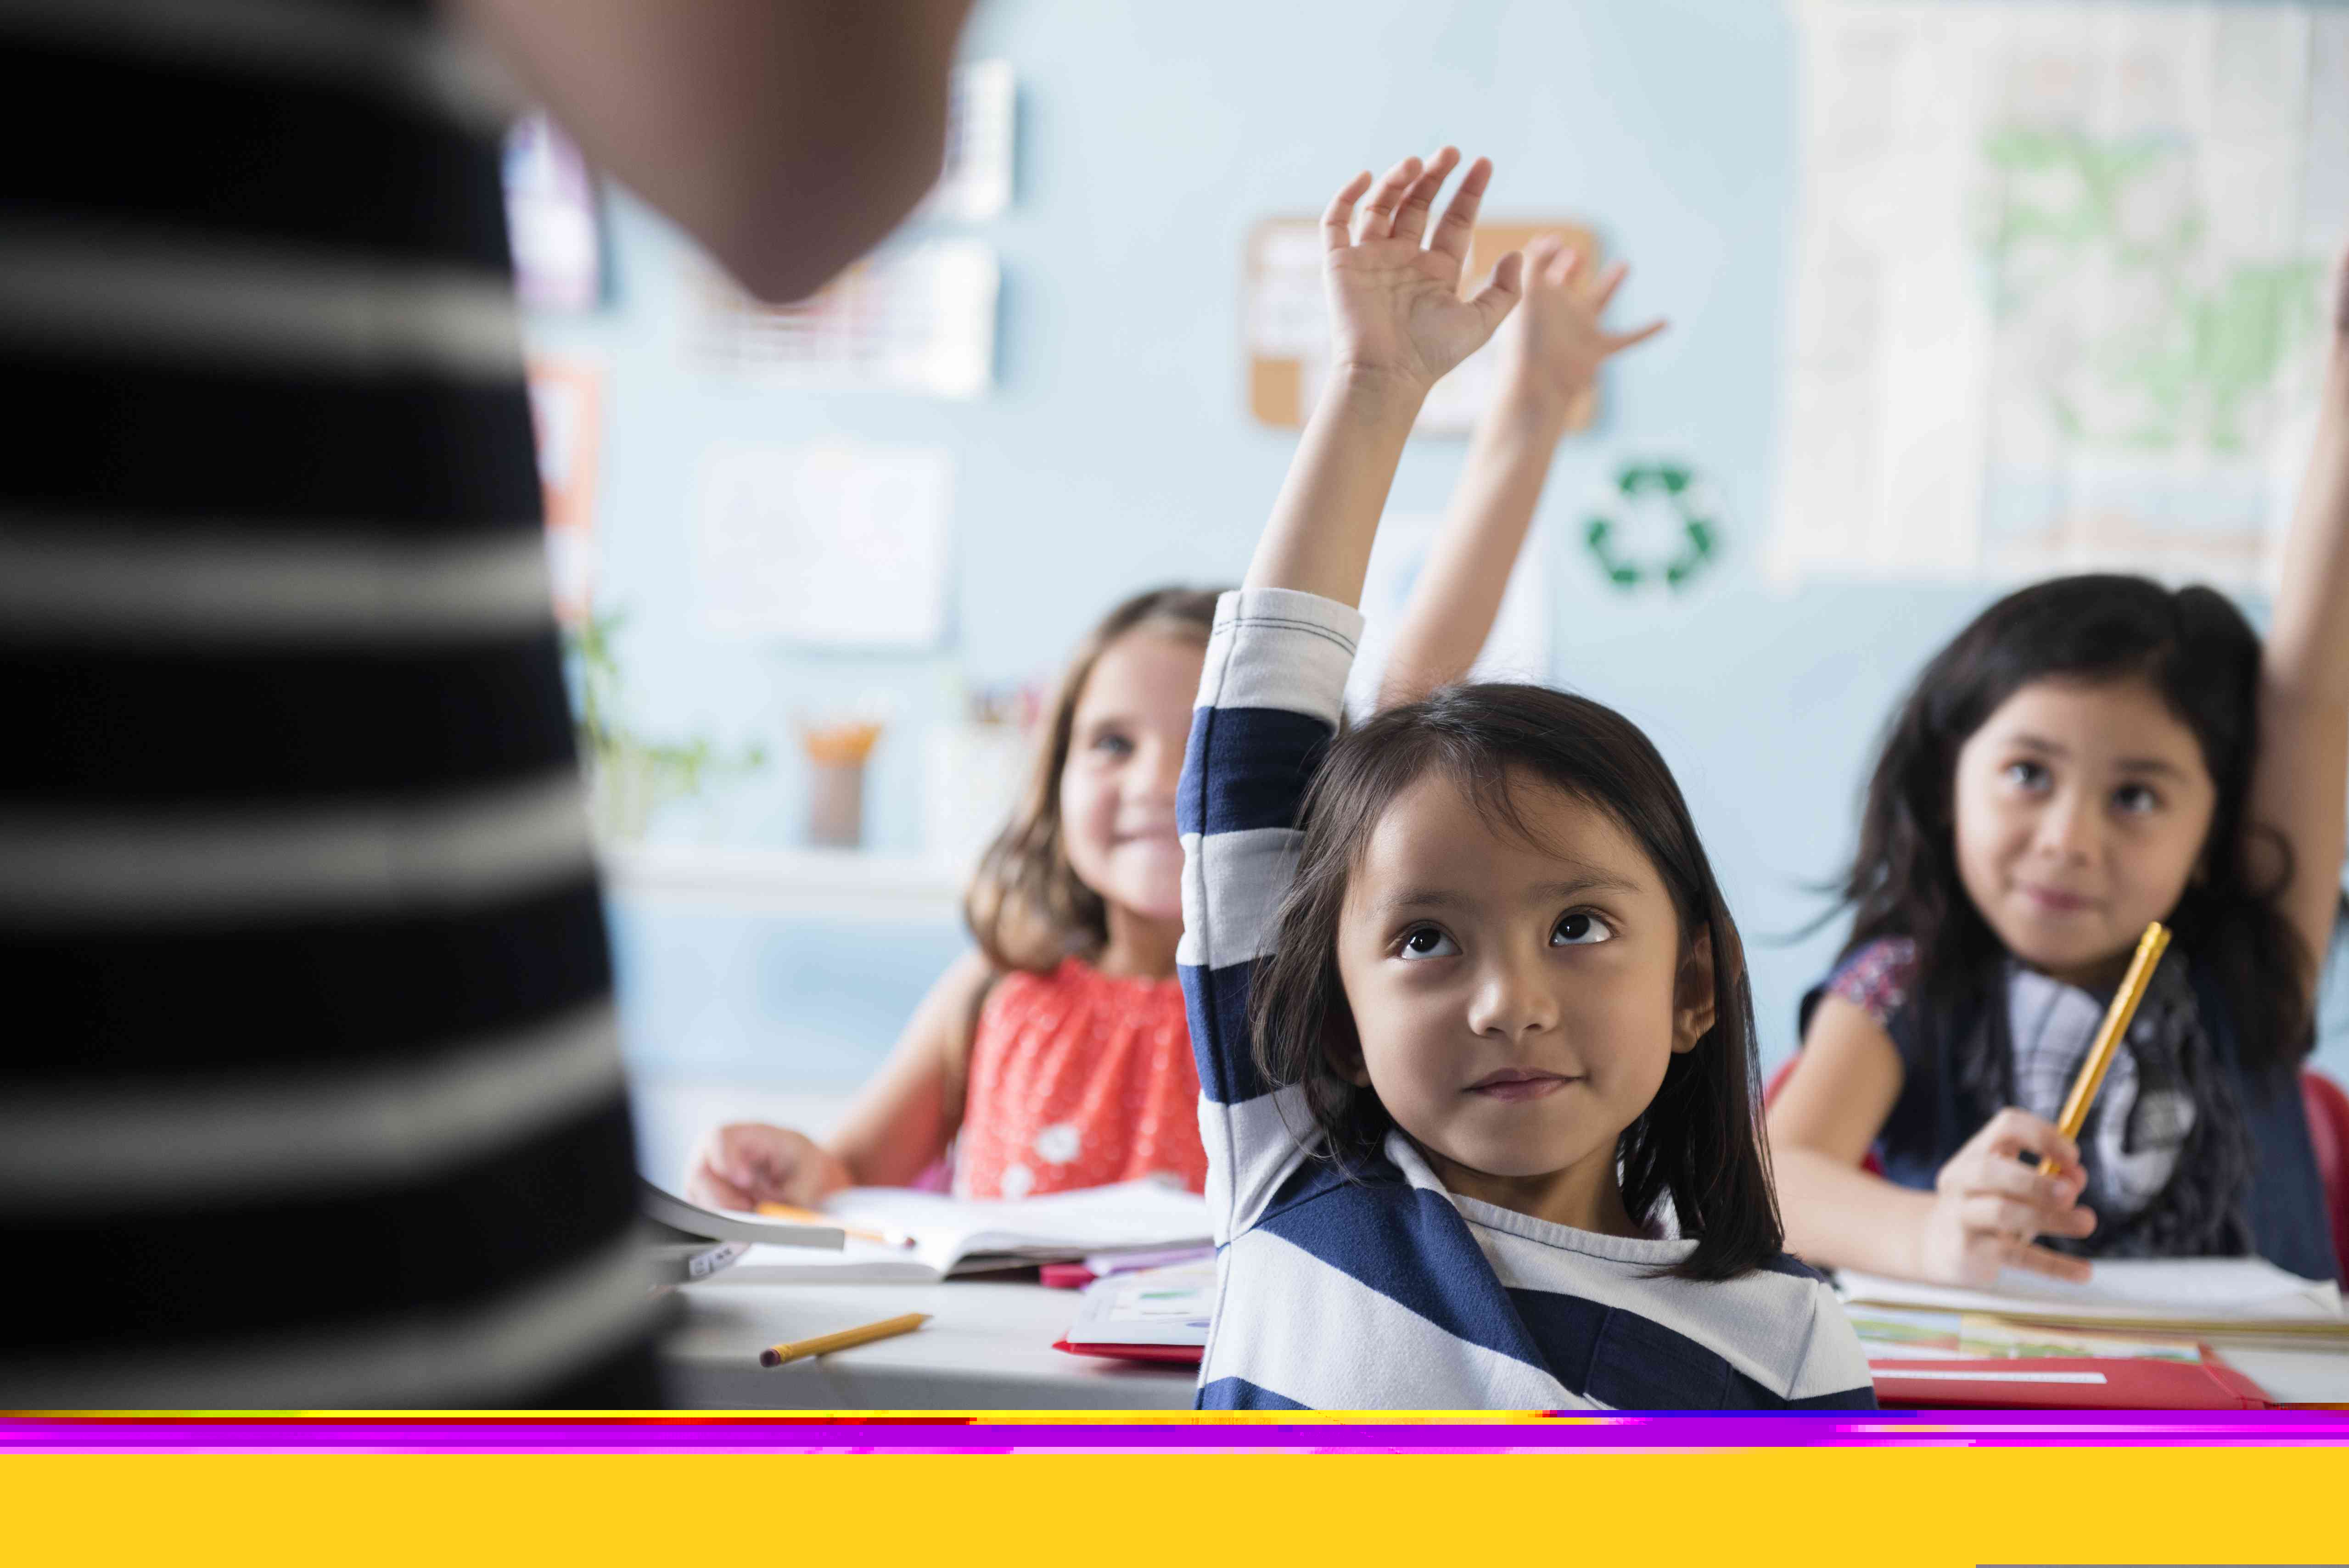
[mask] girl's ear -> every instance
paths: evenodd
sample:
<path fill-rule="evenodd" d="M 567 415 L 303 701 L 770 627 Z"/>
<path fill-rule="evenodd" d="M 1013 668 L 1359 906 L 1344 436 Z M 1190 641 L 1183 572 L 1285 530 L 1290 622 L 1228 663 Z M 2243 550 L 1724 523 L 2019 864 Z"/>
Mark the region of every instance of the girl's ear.
<path fill-rule="evenodd" d="M 1700 927 L 1682 962 L 1676 977 L 1672 1049 L 1675 1054 L 1688 1052 L 1713 1026 L 1717 1017 L 1715 967 L 1710 930 Z"/>
<path fill-rule="evenodd" d="M 1338 1077 L 1357 1088 L 1370 1088 L 1370 1080 L 1353 1019 L 1340 992 L 1340 998 L 1324 1011 L 1321 1023 L 1321 1043 L 1326 1062 Z"/>

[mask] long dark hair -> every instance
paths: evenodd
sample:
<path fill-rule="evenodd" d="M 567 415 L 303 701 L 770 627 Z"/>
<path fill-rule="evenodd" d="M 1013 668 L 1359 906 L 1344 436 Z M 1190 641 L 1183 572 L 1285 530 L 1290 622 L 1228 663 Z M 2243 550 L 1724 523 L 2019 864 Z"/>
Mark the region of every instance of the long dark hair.
<path fill-rule="evenodd" d="M 1101 896 L 1077 878 L 1066 854 L 1060 808 L 1060 781 L 1071 747 L 1076 707 L 1093 668 L 1108 647 L 1136 628 L 1149 627 L 1207 642 L 1219 591 L 1169 586 L 1142 592 L 1114 606 L 1082 639 L 1060 679 L 1031 756 L 1029 776 L 1013 815 L 984 853 L 964 896 L 964 914 L 975 940 L 994 967 L 1049 973 L 1070 954 L 1095 954 L 1108 941 L 1107 914 Z"/>
<path fill-rule="evenodd" d="M 2204 966 L 2225 995 L 2246 1068 L 2261 1071 L 2294 1063 L 2312 1043 L 2310 985 L 2316 960 L 2275 903 L 2291 873 L 2290 845 L 2265 830 L 2278 871 L 2264 880 L 2254 874 L 2248 798 L 2258 749 L 2257 690 L 2261 645 L 2232 603 L 2207 587 L 2170 590 L 2139 576 L 2093 574 L 2054 579 L 2011 593 L 1985 610 L 1927 665 L 1886 733 L 1866 796 L 1857 852 L 1838 892 L 1855 912 L 1847 954 L 1878 937 L 1908 937 L 1918 950 L 1915 993 L 1925 1006 L 1950 1009 L 1982 994 L 2004 949 L 1961 886 L 1954 845 L 1954 777 L 1960 748 L 2016 690 L 2035 680 L 2146 681 L 2195 736 L 2218 800 L 2196 877 L 2168 918 L 2180 950 Z"/>
<path fill-rule="evenodd" d="M 1542 686 L 1490 683 L 1445 688 L 1422 702 L 1392 709 L 1334 739 L 1303 807 L 1300 865 L 1278 917 L 1277 940 L 1251 986 L 1251 1029 L 1258 1068 L 1273 1085 L 1298 1084 L 1331 1157 L 1351 1171 L 1372 1158 L 1392 1122 L 1372 1091 L 1348 1081 L 1343 1065 L 1359 1058 L 1359 1038 L 1337 967 L 1337 934 L 1347 886 L 1375 826 L 1399 794 L 1433 769 L 1454 780 L 1494 824 L 1533 837 L 1510 786 L 1512 769 L 1562 790 L 1610 816 L 1644 851 L 1673 900 L 1684 954 L 1703 933 L 1713 952 L 1714 1024 L 1689 1051 L 1672 1056 L 1657 1097 L 1618 1141 L 1624 1202 L 1633 1217 L 1648 1218 L 1669 1195 L 1682 1233 L 1697 1246 L 1671 1274 L 1702 1281 L 1733 1277 L 1774 1259 L 1784 1243 L 1760 1132 L 1754 1017 L 1740 940 L 1683 799 L 1663 759 L 1635 725 L 1605 706 Z"/>

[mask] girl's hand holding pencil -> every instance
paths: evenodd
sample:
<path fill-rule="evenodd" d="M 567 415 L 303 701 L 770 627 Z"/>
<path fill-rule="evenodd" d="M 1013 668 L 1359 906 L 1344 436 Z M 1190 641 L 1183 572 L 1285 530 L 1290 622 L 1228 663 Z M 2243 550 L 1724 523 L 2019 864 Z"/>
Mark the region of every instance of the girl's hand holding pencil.
<path fill-rule="evenodd" d="M 2031 1243 L 2037 1234 L 2084 1236 L 2095 1230 L 2095 1215 L 2076 1202 L 2086 1182 L 2076 1143 L 2106 1072 L 2132 1022 L 2170 937 L 2168 929 L 2158 922 L 2147 926 L 2064 1105 L 2058 1125 L 2010 1107 L 1986 1125 L 1936 1176 L 1936 1200 L 1920 1243 L 1921 1277 L 1980 1287 L 1993 1284 L 2001 1269 L 2013 1265 L 2077 1283 L 2090 1278 L 2090 1264 Z M 2035 1153 L 2035 1170 L 2023 1161 Z"/>
<path fill-rule="evenodd" d="M 1916 1278 L 1987 1289 L 2005 1267 L 2021 1268 L 2076 1283 L 2085 1283 L 2091 1273 L 2089 1263 L 2033 1243 L 2040 1234 L 2082 1238 L 2095 1230 L 2095 1215 L 2076 1202 L 2087 1179 L 2075 1140 L 2046 1120 L 2010 1106 L 1993 1118 L 1936 1173 L 1934 1200 L 1918 1240 Z M 2023 1161 L 2027 1155 L 2055 1161 L 2052 1175 Z"/>

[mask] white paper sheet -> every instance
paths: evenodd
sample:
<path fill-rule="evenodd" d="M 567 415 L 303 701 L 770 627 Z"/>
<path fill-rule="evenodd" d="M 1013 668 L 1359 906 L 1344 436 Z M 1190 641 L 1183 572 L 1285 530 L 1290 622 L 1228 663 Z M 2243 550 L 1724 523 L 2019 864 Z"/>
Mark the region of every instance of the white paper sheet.
<path fill-rule="evenodd" d="M 968 1270 L 975 1255 L 1003 1268 L 1125 1250 L 1155 1249 L 1205 1243 L 1213 1228 L 1203 1197 L 1153 1181 L 1136 1181 L 1023 1200 L 976 1201 L 902 1189 L 853 1188 L 825 1203 L 824 1214 L 849 1228 L 906 1233 L 916 1244 L 905 1249 L 851 1236 L 839 1253 L 817 1253 L 781 1248 L 755 1248 L 724 1277 L 747 1284 L 799 1281 L 921 1284 Z"/>
<path fill-rule="evenodd" d="M 1936 1308 L 2027 1316 L 2036 1312 L 2110 1321 L 2341 1322 L 2349 1328 L 2339 1290 L 2333 1283 L 2306 1280 L 2255 1258 L 2100 1261 L 2095 1264 L 2091 1280 L 2080 1285 L 2015 1269 L 2005 1270 L 1992 1292 L 1895 1280 L 1847 1270 L 1837 1273 L 1839 1293 L 1848 1301 L 1909 1308 Z"/>
<path fill-rule="evenodd" d="M 840 646 L 925 648 L 936 645 L 945 636 L 953 463 L 946 449 L 830 442 L 801 446 L 717 446 L 703 454 L 695 545 L 699 608 L 705 624 L 717 635 L 744 641 L 782 641 Z"/>

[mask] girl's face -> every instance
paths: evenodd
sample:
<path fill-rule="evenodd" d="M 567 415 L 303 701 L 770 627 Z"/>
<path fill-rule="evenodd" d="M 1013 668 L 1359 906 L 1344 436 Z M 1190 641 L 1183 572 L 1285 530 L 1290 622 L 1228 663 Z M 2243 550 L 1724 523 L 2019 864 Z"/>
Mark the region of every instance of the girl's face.
<path fill-rule="evenodd" d="M 2150 684 L 2132 679 L 2101 684 L 2042 679 L 2017 689 L 1964 744 L 1958 756 L 1954 792 L 1955 840 L 1961 879 L 1974 905 L 2012 954 L 2058 979 L 2091 987 L 2116 981 L 2147 923 L 2169 916 L 2196 869 L 2212 819 L 2218 797 L 2192 731 L 2173 715 Z"/>
<path fill-rule="evenodd" d="M 1349 886 L 1338 934 L 1339 969 L 1363 1052 L 1355 1081 L 1368 1084 L 1453 1190 L 1516 1208 L 1526 1178 L 1562 1178 L 1578 1190 L 1619 1197 L 1613 1169 L 1618 1138 L 1654 1100 L 1672 1053 L 1688 1049 L 1713 1023 L 1710 954 L 1685 959 L 1676 909 L 1645 852 L 1605 813 L 1548 784 L 1518 773 L 1509 782 L 1535 842 L 1492 825 L 1450 779 L 1432 773 L 1398 796 L 1372 831 Z"/>
<path fill-rule="evenodd" d="M 1060 779 L 1060 806 L 1064 850 L 1077 879 L 1109 903 L 1153 920 L 1180 920 L 1182 851 L 1175 827 L 1175 794 L 1205 655 L 1200 642 L 1163 627 L 1134 627 L 1109 645 L 1097 659 L 1075 706 L 1068 756 Z"/>

